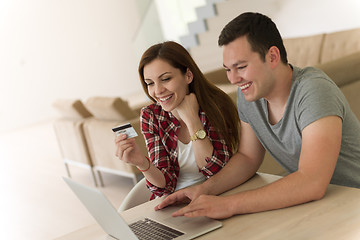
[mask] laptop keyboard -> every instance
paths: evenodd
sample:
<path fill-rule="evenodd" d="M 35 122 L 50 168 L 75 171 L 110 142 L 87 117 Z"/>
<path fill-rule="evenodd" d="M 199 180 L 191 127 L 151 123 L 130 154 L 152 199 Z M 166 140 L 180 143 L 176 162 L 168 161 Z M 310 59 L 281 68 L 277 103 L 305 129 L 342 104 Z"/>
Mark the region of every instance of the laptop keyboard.
<path fill-rule="evenodd" d="M 152 220 L 148 218 L 143 219 L 145 220 L 140 220 L 129 225 L 132 230 L 135 234 L 140 240 L 168 240 L 173 239 L 184 234 L 184 233 L 181 232 Z"/>

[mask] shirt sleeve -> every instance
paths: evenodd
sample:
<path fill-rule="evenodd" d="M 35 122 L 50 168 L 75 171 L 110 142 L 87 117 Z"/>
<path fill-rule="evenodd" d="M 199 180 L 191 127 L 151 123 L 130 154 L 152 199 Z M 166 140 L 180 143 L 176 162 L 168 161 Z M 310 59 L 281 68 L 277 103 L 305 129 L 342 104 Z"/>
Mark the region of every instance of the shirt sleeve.
<path fill-rule="evenodd" d="M 206 129 L 208 137 L 213 146 L 213 152 L 211 158 L 206 158 L 206 160 L 207 164 L 201 169 L 202 173 L 207 177 L 209 177 L 213 175 L 222 169 L 230 159 L 232 155 L 232 152 L 230 148 L 226 145 L 225 140 L 221 137 L 213 126 L 212 127 L 204 113 L 200 115 L 201 120 L 204 124 L 204 128 Z"/>
<path fill-rule="evenodd" d="M 165 188 L 160 188 L 152 184 L 146 180 L 147 186 L 152 193 L 151 199 L 153 199 L 157 196 L 161 196 L 165 194 L 169 194 L 175 191 L 176 186 L 177 182 L 177 178 L 179 174 L 179 168 L 178 164 L 172 163 L 172 161 L 168 155 L 160 136 L 159 127 L 156 116 L 153 111 L 144 107 L 141 111 L 141 130 L 145 140 L 150 159 L 153 165 L 159 169 L 163 173 L 165 178 L 166 184 Z"/>
<path fill-rule="evenodd" d="M 305 127 L 319 119 L 324 117 L 333 115 L 338 116 L 343 119 L 344 118 L 345 110 L 344 103 L 345 99 L 339 88 L 334 83 L 327 79 L 322 76 L 319 76 L 303 80 L 299 85 L 297 93 L 298 94 L 296 106 L 296 116 L 300 125 L 300 129 L 303 130 Z"/>

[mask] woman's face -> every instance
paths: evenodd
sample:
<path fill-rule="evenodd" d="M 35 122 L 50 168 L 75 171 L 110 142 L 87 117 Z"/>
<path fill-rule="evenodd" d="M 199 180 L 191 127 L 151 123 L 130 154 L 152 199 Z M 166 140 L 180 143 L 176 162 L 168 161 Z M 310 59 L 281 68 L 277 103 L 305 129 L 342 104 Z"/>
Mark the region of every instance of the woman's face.
<path fill-rule="evenodd" d="M 156 59 L 147 64 L 144 68 L 144 80 L 147 86 L 148 92 L 151 97 L 161 104 L 161 105 L 164 110 L 169 112 L 175 109 L 183 100 L 185 96 L 189 93 L 189 89 L 188 85 L 193 81 L 193 77 L 189 69 L 185 75 L 179 69 L 175 68 L 165 61 L 160 59 Z"/>

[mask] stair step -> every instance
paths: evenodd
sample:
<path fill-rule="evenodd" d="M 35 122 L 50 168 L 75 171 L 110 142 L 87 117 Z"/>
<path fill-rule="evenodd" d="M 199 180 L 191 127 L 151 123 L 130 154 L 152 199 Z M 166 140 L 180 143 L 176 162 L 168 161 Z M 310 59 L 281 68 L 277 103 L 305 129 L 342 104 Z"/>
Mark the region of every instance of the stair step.
<path fill-rule="evenodd" d="M 201 70 L 205 72 L 212 71 L 222 67 L 222 51 L 220 47 L 219 48 L 217 42 L 221 31 L 226 24 L 241 13 L 250 11 L 255 12 L 260 12 L 271 17 L 272 13 L 279 11 L 280 6 L 278 5 L 279 0 L 270 0 L 266 1 L 260 0 L 229 0 L 225 1 L 217 1 L 215 4 L 215 9 L 216 15 L 208 18 L 205 20 L 205 24 L 207 31 L 196 34 L 196 40 L 198 45 L 193 45 L 189 48 L 189 51 Z"/>

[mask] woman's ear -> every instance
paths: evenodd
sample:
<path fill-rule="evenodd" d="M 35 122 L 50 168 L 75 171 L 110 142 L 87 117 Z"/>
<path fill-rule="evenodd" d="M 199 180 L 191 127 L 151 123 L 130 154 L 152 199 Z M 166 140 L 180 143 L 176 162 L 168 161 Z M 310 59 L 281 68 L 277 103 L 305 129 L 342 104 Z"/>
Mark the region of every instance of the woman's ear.
<path fill-rule="evenodd" d="M 185 75 L 186 80 L 189 85 L 193 80 L 193 73 L 189 70 L 191 69 L 187 68 Z"/>

